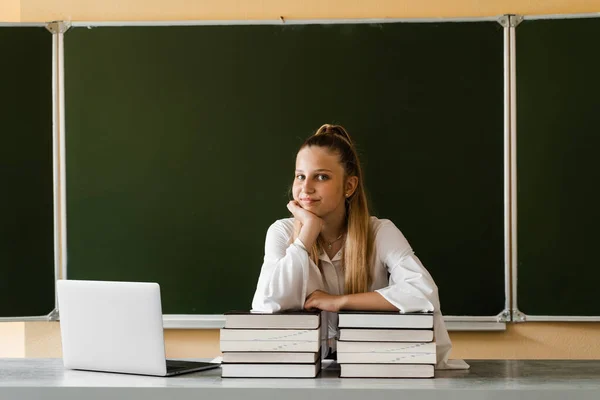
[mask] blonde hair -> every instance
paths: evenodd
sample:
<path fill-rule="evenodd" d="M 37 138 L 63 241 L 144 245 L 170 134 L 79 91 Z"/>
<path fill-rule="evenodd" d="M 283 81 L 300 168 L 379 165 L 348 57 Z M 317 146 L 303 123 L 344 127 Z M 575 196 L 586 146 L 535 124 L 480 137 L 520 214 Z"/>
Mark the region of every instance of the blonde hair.
<path fill-rule="evenodd" d="M 353 194 L 346 199 L 346 213 L 345 228 L 347 233 L 342 258 L 345 280 L 345 294 L 368 292 L 372 279 L 370 272 L 370 263 L 373 245 L 373 237 L 370 227 L 370 217 L 361 166 L 353 143 L 347 131 L 340 125 L 324 124 L 318 130 L 303 143 L 299 150 L 313 146 L 327 148 L 330 152 L 339 154 L 339 160 L 345 171 L 345 178 L 355 175 L 358 179 L 358 184 Z M 309 251 L 310 258 L 321 268 L 319 264 L 319 255 L 322 248 L 317 240 Z M 295 221 L 295 227 L 292 242 L 299 236 L 301 226 L 299 221 Z"/>

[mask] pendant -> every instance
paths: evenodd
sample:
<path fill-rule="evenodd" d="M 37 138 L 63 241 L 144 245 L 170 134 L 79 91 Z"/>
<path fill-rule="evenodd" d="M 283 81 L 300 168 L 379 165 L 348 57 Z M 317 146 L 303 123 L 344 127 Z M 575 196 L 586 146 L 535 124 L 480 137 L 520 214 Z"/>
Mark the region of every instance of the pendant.
<path fill-rule="evenodd" d="M 331 249 L 332 248 L 332 244 L 328 244 L 328 249 Z"/>

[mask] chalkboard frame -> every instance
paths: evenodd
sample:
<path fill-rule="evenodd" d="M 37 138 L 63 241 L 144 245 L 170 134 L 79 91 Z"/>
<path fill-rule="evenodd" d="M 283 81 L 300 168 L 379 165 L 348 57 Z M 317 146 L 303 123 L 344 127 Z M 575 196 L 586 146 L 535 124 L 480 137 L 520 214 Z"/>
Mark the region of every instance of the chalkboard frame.
<path fill-rule="evenodd" d="M 358 24 L 378 24 L 404 22 L 410 23 L 480 22 L 489 21 L 496 22 L 504 27 L 504 68 L 505 72 L 504 81 L 505 92 L 504 101 L 504 207 L 505 211 L 504 222 L 504 246 L 505 250 L 504 263 L 505 291 L 504 289 L 505 307 L 499 314 L 490 316 L 444 316 L 450 330 L 506 330 L 506 323 L 511 321 L 510 308 L 510 282 L 509 278 L 510 266 L 510 248 L 509 244 L 510 218 L 507 212 L 510 206 L 509 192 L 507 189 L 510 183 L 509 156 L 509 147 L 507 139 L 509 123 L 507 82 L 509 78 L 506 73 L 509 60 L 507 43 L 508 37 L 508 15 L 497 17 L 475 18 L 419 19 L 342 19 L 320 20 L 293 20 L 287 21 L 283 18 L 279 20 L 237 21 L 181 21 L 133 22 L 74 22 L 69 26 L 88 28 L 148 26 L 190 26 L 213 25 L 275 25 L 288 24 L 292 25 L 325 24 L 345 24 L 349 23 Z M 163 318 L 165 328 L 194 329 L 210 329 L 221 328 L 224 324 L 224 316 L 219 314 L 194 315 L 186 314 L 165 314 Z M 65 260 L 67 241 L 66 222 L 61 221 L 61 259 Z M 64 95 L 60 95 L 60 120 L 64 122 Z M 60 175 L 64 180 L 64 153 L 60 154 L 60 164 L 63 168 Z M 63 278 L 68 279 L 66 264 L 61 264 Z M 60 93 L 64 93 L 64 82 L 60 82 Z M 61 192 L 62 199 L 61 204 L 66 203 L 66 196 Z M 64 145 L 64 129 L 59 132 Z M 64 64 L 63 54 L 61 53 L 60 66 Z"/>
<path fill-rule="evenodd" d="M 58 311 L 58 304 L 56 292 L 56 282 L 61 276 L 61 267 L 59 259 L 60 249 L 57 247 L 59 234 L 60 230 L 57 225 L 58 206 L 60 197 L 56 190 L 58 181 L 57 177 L 58 169 L 57 164 L 60 158 L 56 151 L 57 140 L 60 137 L 57 122 L 58 115 L 57 102 L 58 85 L 57 70 L 58 70 L 57 63 L 60 58 L 57 51 L 57 33 L 53 31 L 53 23 L 45 23 L 27 22 L 23 23 L 13 22 L 8 23 L 4 22 L 0 22 L 0 27 L 5 28 L 46 28 L 48 31 L 48 35 L 52 35 L 52 59 L 51 63 L 52 75 L 52 130 L 51 134 L 53 143 L 52 156 L 53 168 L 54 166 L 53 177 L 54 194 L 53 201 L 53 215 L 54 225 L 53 229 L 54 271 L 54 304 L 52 309 L 44 315 L 4 317 L 0 316 L 0 322 L 43 321 L 53 321 L 58 320 L 59 316 Z"/>
<path fill-rule="evenodd" d="M 507 93 L 505 114 L 506 118 L 506 129 L 511 138 L 504 143 L 508 150 L 505 152 L 506 170 L 506 194 L 509 198 L 505 205 L 507 210 L 517 210 L 516 195 L 516 150 L 516 122 L 513 117 L 516 111 L 516 87 L 513 79 L 511 86 L 506 84 L 506 80 L 515 76 L 516 68 L 515 47 L 515 27 L 509 28 L 505 28 L 505 89 Z M 507 228 L 506 237 L 510 237 L 510 246 L 506 245 L 508 261 L 505 276 L 507 284 L 506 301 L 509 318 L 503 320 L 509 322 L 512 313 L 512 321 L 600 321 L 600 316 L 555 316 L 525 315 L 518 310 L 517 274 L 516 217 L 507 213 Z M 501 21 L 497 18 L 474 18 L 472 19 L 411 20 L 397 19 L 375 20 L 328 20 L 286 21 L 282 20 L 264 21 L 195 21 L 135 22 L 78 22 L 71 25 L 85 27 L 118 26 L 165 26 L 188 25 L 275 24 L 370 23 L 403 22 L 458 22 L 481 21 Z M 54 110 L 53 134 L 55 142 L 54 160 L 55 166 L 55 190 L 58 182 L 64 181 L 64 152 L 55 150 L 62 144 L 64 150 L 64 86 L 62 80 L 63 51 L 62 42 L 63 33 L 53 33 L 53 80 Z M 55 279 L 66 278 L 66 216 L 59 208 L 64 206 L 64 188 L 55 192 L 55 238 Z M 225 319 L 220 315 L 164 315 L 165 328 L 219 328 Z M 450 329 L 504 329 L 502 324 L 495 324 L 500 316 L 492 317 L 461 317 L 445 316 Z M 518 21 L 525 20 L 556 19 L 599 18 L 597 14 L 571 14 L 567 15 L 533 16 L 504 16 L 499 18 L 514 18 Z M 57 303 L 54 309 L 46 316 L 0 317 L 1 321 L 58 320 Z M 49 27 L 44 23 L 0 23 L 1 27 Z M 507 44 L 512 41 L 513 47 Z M 488 328 L 482 328 L 486 323 Z"/>
<path fill-rule="evenodd" d="M 517 238 L 518 224 L 517 181 L 517 167 L 516 163 L 517 157 L 517 117 L 511 118 L 511 141 L 513 145 L 511 149 L 511 169 L 514 173 L 510 183 L 512 195 L 510 200 L 513 211 L 513 219 L 511 223 L 511 246 L 512 250 L 511 255 L 512 258 L 511 263 L 511 296 L 512 304 L 511 313 L 513 322 L 525 322 L 529 321 L 534 322 L 550 321 L 555 322 L 596 322 L 600 321 L 600 315 L 594 316 L 570 315 L 548 315 L 526 314 L 519 309 L 518 302 L 518 243 Z M 516 49 L 518 45 L 518 26 L 521 22 L 528 21 L 553 20 L 580 19 L 600 19 L 600 14 L 583 13 L 581 14 L 567 14 L 547 15 L 525 16 L 515 16 L 516 20 L 516 24 L 511 30 L 511 50 L 510 48 L 512 62 L 510 69 L 510 73 L 515 83 L 517 72 L 517 64 Z M 518 87 L 518 81 L 510 87 L 511 114 L 516 116 L 517 106 L 517 96 L 516 91 Z"/>

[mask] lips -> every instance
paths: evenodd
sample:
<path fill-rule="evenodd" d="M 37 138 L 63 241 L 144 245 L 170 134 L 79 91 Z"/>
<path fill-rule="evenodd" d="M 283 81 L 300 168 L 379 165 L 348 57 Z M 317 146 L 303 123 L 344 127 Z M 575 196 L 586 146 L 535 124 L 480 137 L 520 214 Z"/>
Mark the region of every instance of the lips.
<path fill-rule="evenodd" d="M 311 204 L 316 202 L 319 200 L 307 198 L 300 198 L 300 200 L 302 203 Z"/>

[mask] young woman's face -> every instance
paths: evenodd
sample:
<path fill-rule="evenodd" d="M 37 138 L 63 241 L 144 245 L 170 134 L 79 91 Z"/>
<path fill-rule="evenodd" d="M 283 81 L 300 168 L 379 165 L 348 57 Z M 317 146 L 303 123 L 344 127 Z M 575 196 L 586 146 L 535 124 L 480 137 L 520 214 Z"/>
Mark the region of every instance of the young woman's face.
<path fill-rule="evenodd" d="M 297 155 L 295 177 L 292 190 L 294 199 L 299 203 L 301 207 L 321 217 L 325 217 L 334 212 L 342 212 L 341 208 L 345 207 L 344 178 L 344 171 L 337 154 L 331 153 L 325 148 L 314 146 L 302 148 Z"/>

